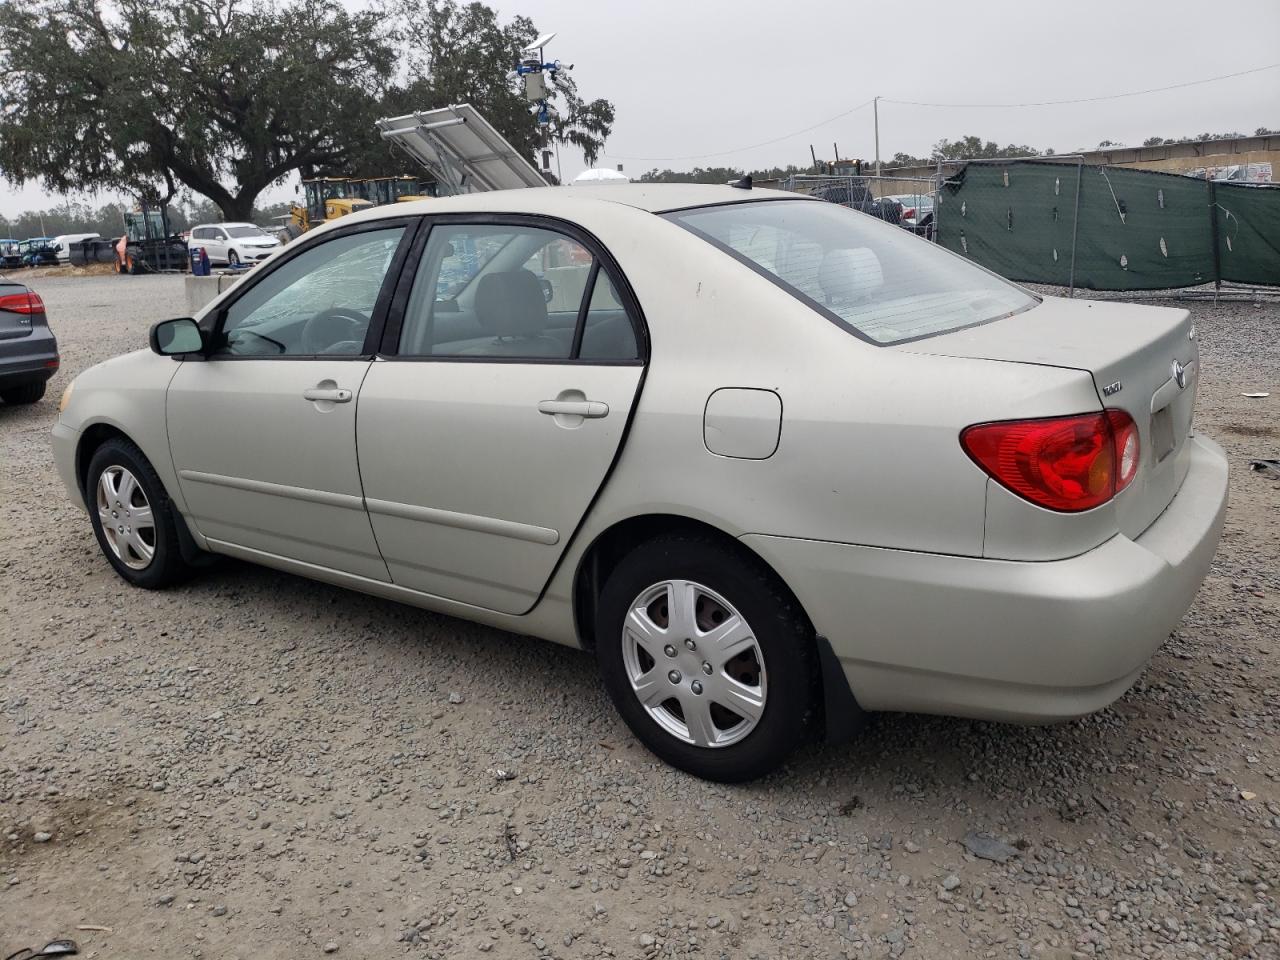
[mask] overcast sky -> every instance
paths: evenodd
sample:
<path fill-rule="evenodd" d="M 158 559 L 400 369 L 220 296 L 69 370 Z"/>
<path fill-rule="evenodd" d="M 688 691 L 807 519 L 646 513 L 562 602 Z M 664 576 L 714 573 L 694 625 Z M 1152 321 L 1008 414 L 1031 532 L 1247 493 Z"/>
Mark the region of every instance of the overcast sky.
<path fill-rule="evenodd" d="M 492 4 L 505 16 L 523 13 L 557 36 L 545 52 L 571 64 L 581 93 L 613 100 L 618 117 L 600 165 L 623 163 L 631 175 L 659 166 L 686 170 L 696 165 L 754 167 L 807 163 L 812 142 L 820 159 L 830 159 L 836 142 L 843 157 L 874 157 L 872 110 L 868 107 L 765 146 L 752 146 L 821 123 L 874 97 L 951 104 L 1008 104 L 1095 97 L 1178 84 L 1280 62 L 1280 0 L 1237 0 L 1220 7 L 1198 0 L 1078 0 L 1070 5 L 1001 0 L 964 3 L 914 0 L 906 11 L 816 0 L 758 3 L 747 0 L 649 0 L 624 3 L 577 0 L 500 0 Z M 1280 127 L 1280 68 L 1218 82 L 1117 100 L 1041 107 L 923 107 L 880 102 L 880 155 L 927 153 L 934 141 L 969 135 L 1067 152 L 1109 140 L 1137 145 L 1148 136 L 1178 137 L 1236 129 L 1249 133 L 1259 126 Z M 31 185 L 20 190 L 0 182 L 0 215 L 60 202 Z M 585 166 L 576 150 L 561 148 L 562 173 L 569 179 Z M 292 184 L 264 193 L 263 203 L 293 194 Z"/>

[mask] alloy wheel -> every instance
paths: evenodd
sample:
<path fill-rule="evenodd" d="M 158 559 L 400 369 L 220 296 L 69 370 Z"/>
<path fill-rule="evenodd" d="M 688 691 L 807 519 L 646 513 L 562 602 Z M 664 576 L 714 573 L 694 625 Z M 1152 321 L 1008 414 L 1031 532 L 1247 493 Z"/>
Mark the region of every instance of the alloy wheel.
<path fill-rule="evenodd" d="M 112 554 L 133 570 L 144 570 L 152 562 L 156 547 L 156 531 L 153 510 L 141 485 L 133 473 L 123 466 L 111 465 L 102 471 L 97 484 L 96 505 L 104 536 Z"/>
<path fill-rule="evenodd" d="M 623 662 L 632 690 L 650 717 L 671 736 L 700 747 L 719 748 L 735 744 L 750 734 L 763 716 L 767 695 L 767 680 L 763 653 L 747 621 L 726 599 L 707 587 L 688 580 L 665 580 L 642 591 L 630 605 L 622 630 Z"/>

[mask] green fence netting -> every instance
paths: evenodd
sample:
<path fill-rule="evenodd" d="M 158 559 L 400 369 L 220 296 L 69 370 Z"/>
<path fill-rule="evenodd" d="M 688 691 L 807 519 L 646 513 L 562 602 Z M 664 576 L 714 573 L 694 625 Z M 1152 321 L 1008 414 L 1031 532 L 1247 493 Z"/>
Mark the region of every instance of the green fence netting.
<path fill-rule="evenodd" d="M 1280 286 L 1280 187 L 1215 183 L 1169 174 L 1062 162 L 1012 161 L 1005 163 L 970 163 L 945 183 L 937 223 L 939 243 L 1010 279 L 1102 290 L 1166 289 L 1223 280 Z"/>
<path fill-rule="evenodd" d="M 1245 283 L 1280 284 L 1280 186 L 1263 188 L 1214 183 L 1218 225 L 1218 246 L 1222 280 Z"/>

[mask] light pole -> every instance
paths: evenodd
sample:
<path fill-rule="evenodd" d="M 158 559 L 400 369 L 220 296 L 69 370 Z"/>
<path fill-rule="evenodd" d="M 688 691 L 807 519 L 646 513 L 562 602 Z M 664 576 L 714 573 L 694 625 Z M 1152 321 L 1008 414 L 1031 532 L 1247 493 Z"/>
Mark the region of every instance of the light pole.
<path fill-rule="evenodd" d="M 877 95 L 873 100 L 874 131 L 875 141 L 875 157 L 876 175 L 878 179 L 881 174 L 881 168 L 879 138 L 878 117 L 878 102 L 879 98 Z"/>

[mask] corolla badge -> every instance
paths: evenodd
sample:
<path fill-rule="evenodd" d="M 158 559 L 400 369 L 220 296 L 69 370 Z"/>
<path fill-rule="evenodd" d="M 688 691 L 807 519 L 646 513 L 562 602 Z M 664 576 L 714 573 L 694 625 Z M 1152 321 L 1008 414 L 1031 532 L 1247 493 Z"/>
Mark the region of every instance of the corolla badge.
<path fill-rule="evenodd" d="M 1173 378 L 1179 388 L 1185 388 L 1187 381 L 1187 368 L 1178 360 L 1174 358 L 1171 369 Z"/>

